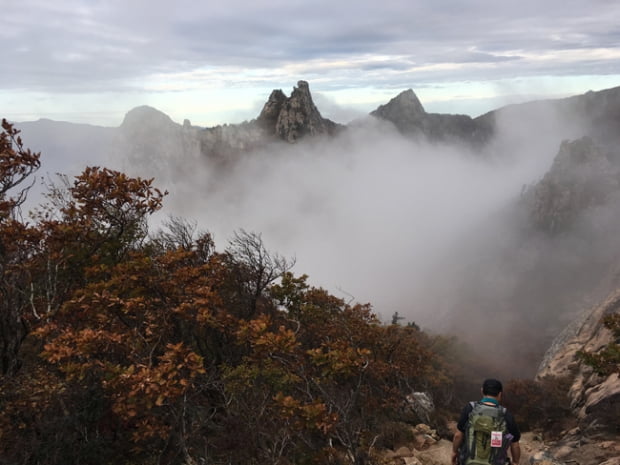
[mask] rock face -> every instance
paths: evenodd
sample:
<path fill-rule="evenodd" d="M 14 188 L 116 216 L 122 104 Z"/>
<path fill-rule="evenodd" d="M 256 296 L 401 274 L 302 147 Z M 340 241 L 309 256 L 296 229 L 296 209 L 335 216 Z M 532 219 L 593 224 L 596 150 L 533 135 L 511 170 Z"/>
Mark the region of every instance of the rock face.
<path fill-rule="evenodd" d="M 559 335 L 549 349 L 538 370 L 537 378 L 554 377 L 568 378 L 572 384 L 568 393 L 571 407 L 578 422 L 577 426 L 568 432 L 558 441 L 545 448 L 558 462 L 550 462 L 563 464 L 576 463 L 584 465 L 620 464 L 620 421 L 620 378 L 617 372 L 604 377 L 594 372 L 592 368 L 584 364 L 577 355 L 579 351 L 598 353 L 614 340 L 613 333 L 602 324 L 602 319 L 607 315 L 620 313 L 620 287 L 612 292 L 599 304 L 587 309 Z"/>
<path fill-rule="evenodd" d="M 584 137 L 577 141 L 563 141 L 550 169 L 542 180 L 525 193 L 523 197 L 533 223 L 542 230 L 549 233 L 557 233 L 565 230 L 573 224 L 584 211 L 607 203 L 610 198 L 619 191 L 619 171 L 617 166 L 611 163 L 608 157 L 598 145 L 589 137 Z"/>
<path fill-rule="evenodd" d="M 281 90 L 274 90 L 269 98 L 257 120 L 261 127 L 271 134 L 288 142 L 295 142 L 306 135 L 313 136 L 326 134 L 333 135 L 339 126 L 335 123 L 322 117 L 319 111 L 313 102 L 307 81 L 299 81 L 288 99 Z"/>
<path fill-rule="evenodd" d="M 201 152 L 207 156 L 222 161 L 230 160 L 241 153 L 262 148 L 273 142 L 282 141 L 294 143 L 305 137 L 324 136 L 334 135 L 342 127 L 330 120 L 322 117 L 312 99 L 308 83 L 300 80 L 289 98 L 280 90 L 273 90 L 260 114 L 255 120 L 235 125 L 227 125 L 204 129 L 200 134 Z"/>
<path fill-rule="evenodd" d="M 336 129 L 336 124 L 323 118 L 314 104 L 310 95 L 308 83 L 304 81 L 299 81 L 298 86 L 293 91 L 290 97 L 281 107 L 276 124 L 275 132 L 278 137 L 289 142 L 294 142 L 304 136 L 308 135 L 313 136 L 323 134 L 333 134 Z"/>
<path fill-rule="evenodd" d="M 570 377 L 572 384 L 569 394 L 571 401 L 571 407 L 575 412 L 580 423 L 580 428 L 586 433 L 605 431 L 617 433 L 620 425 L 620 380 L 617 373 L 605 377 L 597 375 L 592 369 L 581 362 L 577 357 L 577 352 L 582 350 L 595 353 L 600 351 L 613 340 L 613 334 L 601 324 L 604 315 L 620 313 L 620 288 L 599 305 L 587 310 L 558 336 L 547 353 L 537 373 L 537 377 Z"/>
<path fill-rule="evenodd" d="M 266 131 L 275 134 L 278 121 L 281 111 L 288 99 L 281 89 L 273 90 L 262 110 L 261 113 L 257 119 L 257 123 Z"/>

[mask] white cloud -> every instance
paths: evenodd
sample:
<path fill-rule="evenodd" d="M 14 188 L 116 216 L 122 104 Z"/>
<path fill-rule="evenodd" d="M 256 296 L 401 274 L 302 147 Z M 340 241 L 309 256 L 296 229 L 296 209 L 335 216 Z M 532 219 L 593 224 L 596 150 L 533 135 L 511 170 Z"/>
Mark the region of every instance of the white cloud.
<path fill-rule="evenodd" d="M 620 4 L 579 0 L 542 2 L 530 0 L 513 4 L 499 3 L 489 0 L 437 2 L 371 1 L 309 2 L 272 0 L 253 4 L 238 0 L 214 3 L 147 1 L 59 0 L 55 2 L 24 0 L 7 4 L 0 19 L 2 74 L 0 78 L 0 91 L 20 94 L 21 108 L 0 99 L 7 117 L 31 111 L 34 93 L 47 94 L 56 107 L 66 106 L 88 114 L 90 101 L 77 95 L 92 97 L 94 106 L 100 93 L 115 93 L 116 115 L 122 115 L 137 99 L 160 101 L 163 94 L 195 92 L 194 99 L 228 89 L 256 88 L 252 101 L 264 98 L 264 89 L 288 88 L 301 78 L 310 81 L 315 91 L 327 93 L 347 88 L 364 89 L 377 95 L 383 89 L 425 88 L 433 84 L 510 80 L 519 77 L 579 75 L 588 76 L 620 73 L 619 33 L 615 19 L 620 13 Z M 354 105 L 372 99 L 357 90 Z M 49 115 L 55 107 L 36 106 Z M 66 105 L 57 105 L 60 98 L 67 101 Z"/>

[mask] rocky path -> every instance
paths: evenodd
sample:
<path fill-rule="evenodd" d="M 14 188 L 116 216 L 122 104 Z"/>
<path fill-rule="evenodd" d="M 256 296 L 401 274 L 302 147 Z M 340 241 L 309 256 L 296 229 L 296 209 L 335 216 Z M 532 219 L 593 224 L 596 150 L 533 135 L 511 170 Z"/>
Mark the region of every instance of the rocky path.
<path fill-rule="evenodd" d="M 524 433 L 520 442 L 522 454 L 520 465 L 620 465 L 620 437 L 610 437 L 588 438 L 579 435 L 579 431 L 571 431 L 562 440 L 549 443 L 544 442 L 539 435 L 532 433 Z M 383 465 L 451 465 L 451 441 L 444 439 L 438 439 L 435 431 L 424 425 L 419 425 L 414 428 L 414 441 L 410 444 L 402 446 L 393 451 L 382 452 L 376 462 Z"/>

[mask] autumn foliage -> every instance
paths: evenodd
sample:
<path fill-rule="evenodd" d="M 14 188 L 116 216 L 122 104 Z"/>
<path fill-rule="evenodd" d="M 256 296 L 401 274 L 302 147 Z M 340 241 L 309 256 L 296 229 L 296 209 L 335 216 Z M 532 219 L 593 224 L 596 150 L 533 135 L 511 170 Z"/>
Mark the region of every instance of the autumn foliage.
<path fill-rule="evenodd" d="M 224 251 L 217 251 L 209 233 L 198 233 L 193 224 L 174 217 L 159 231 L 148 234 L 148 217 L 160 208 L 165 196 L 148 181 L 103 168 L 90 167 L 74 179 L 51 189 L 46 200 L 26 222 L 20 216 L 30 176 L 39 167 L 39 156 L 24 149 L 15 129 L 4 120 L 0 149 L 0 283 L 1 301 L 0 462 L 20 464 L 215 464 L 364 463 L 384 424 L 406 420 L 404 398 L 417 389 L 435 394 L 437 403 L 451 402 L 444 340 L 426 335 L 417 328 L 381 324 L 369 305 L 349 303 L 309 284 L 307 276 L 294 276 L 291 262 L 267 251 L 259 234 L 239 231 Z"/>
<path fill-rule="evenodd" d="M 560 432 L 572 426 L 573 418 L 571 411 L 571 404 L 568 394 L 571 384 L 571 380 L 567 378 L 549 377 L 535 380 L 527 379 L 508 380 L 505 390 L 506 394 L 503 403 L 513 412 L 518 420 L 520 428 L 525 431 L 538 431 L 547 439 L 557 439 Z"/>

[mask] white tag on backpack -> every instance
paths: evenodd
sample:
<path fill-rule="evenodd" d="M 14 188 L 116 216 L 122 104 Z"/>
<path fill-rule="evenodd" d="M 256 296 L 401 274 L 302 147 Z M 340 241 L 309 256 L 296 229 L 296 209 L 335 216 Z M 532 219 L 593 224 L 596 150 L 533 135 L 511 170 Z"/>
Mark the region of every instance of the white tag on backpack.
<path fill-rule="evenodd" d="M 502 447 L 502 437 L 503 433 L 500 431 L 492 431 L 491 434 L 491 441 L 490 446 L 493 447 L 498 448 Z"/>

